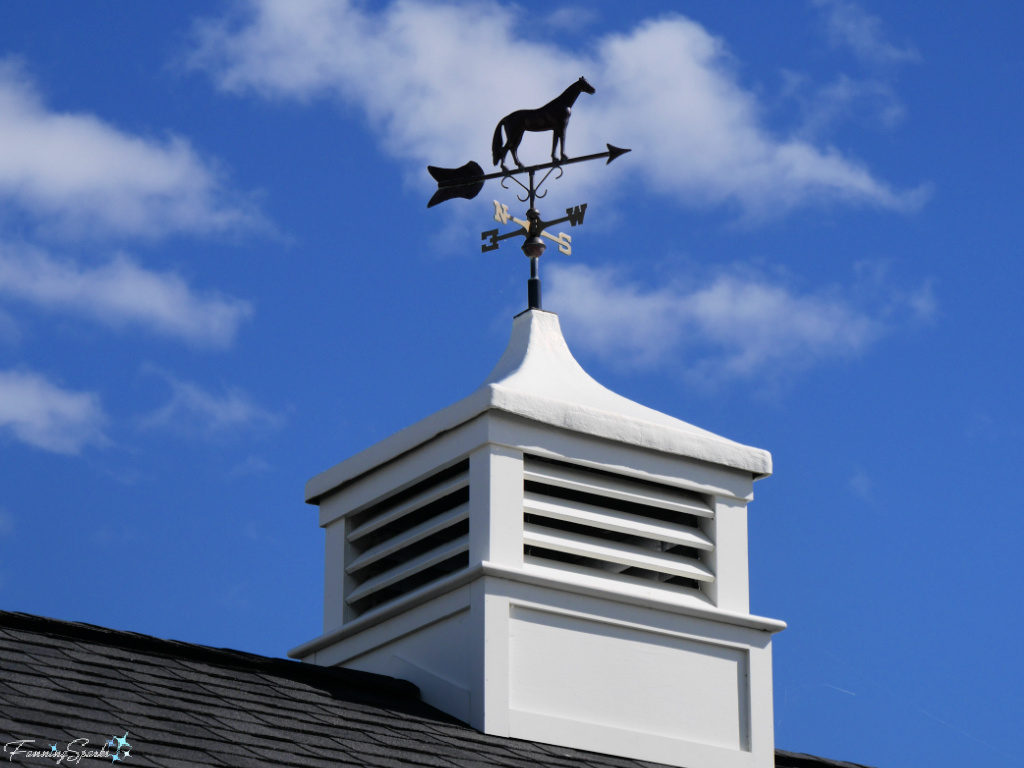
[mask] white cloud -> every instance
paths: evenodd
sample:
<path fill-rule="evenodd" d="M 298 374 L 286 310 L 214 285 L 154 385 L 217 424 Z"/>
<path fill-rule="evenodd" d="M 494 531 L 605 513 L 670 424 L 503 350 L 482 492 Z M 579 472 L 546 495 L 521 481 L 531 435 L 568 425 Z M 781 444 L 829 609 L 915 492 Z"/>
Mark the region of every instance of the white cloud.
<path fill-rule="evenodd" d="M 847 47 L 865 64 L 878 66 L 904 62 L 915 62 L 920 60 L 920 54 L 912 47 L 899 47 L 886 40 L 881 20 L 877 17 L 869 15 L 857 3 L 846 0 L 812 0 L 814 4 L 824 11 L 829 35 L 833 45 Z"/>
<path fill-rule="evenodd" d="M 125 256 L 118 256 L 102 266 L 88 268 L 52 258 L 41 250 L 0 244 L 0 295 L 25 300 L 52 311 L 69 312 L 86 316 L 113 327 L 135 325 L 197 344 L 222 346 L 231 342 L 240 323 L 252 314 L 251 305 L 244 301 L 215 294 L 199 295 L 178 275 L 168 272 L 157 272 L 146 269 Z"/>
<path fill-rule="evenodd" d="M 895 191 L 857 161 L 828 146 L 819 146 L 797 136 L 776 136 L 763 125 L 756 97 L 740 85 L 724 42 L 678 14 L 648 21 L 631 31 L 596 41 L 592 59 L 528 39 L 529 25 L 519 25 L 515 12 L 492 3 L 432 3 L 404 0 L 374 13 L 347 1 L 319 0 L 283 3 L 272 0 L 248 0 L 239 16 L 202 24 L 192 64 L 210 71 L 221 89 L 256 93 L 267 98 L 308 100 L 329 95 L 363 110 L 382 137 L 386 151 L 417 164 L 462 165 L 471 146 L 474 158 L 487 165 L 492 126 L 514 108 L 540 106 L 584 73 L 597 89 L 597 96 L 583 96 L 566 145 L 570 155 L 602 150 L 606 141 L 636 149 L 623 168 L 640 173 L 649 185 L 688 204 L 733 203 L 754 216 L 776 214 L 797 206 L 832 199 L 906 210 L 922 203 L 923 190 Z M 527 157 L 544 158 L 550 140 L 535 136 Z"/>
<path fill-rule="evenodd" d="M 173 392 L 168 402 L 152 413 L 142 418 L 139 425 L 145 428 L 169 428 L 185 434 L 197 434 L 209 437 L 223 437 L 242 429 L 253 428 L 277 428 L 283 424 L 284 417 L 270 412 L 256 404 L 248 394 L 239 388 L 223 386 L 220 394 L 210 393 L 193 383 L 179 380 L 154 368 L 148 368 L 149 372 L 156 373 L 165 379 Z"/>
<path fill-rule="evenodd" d="M 214 165 L 200 157 L 185 139 L 173 136 L 164 139 L 144 138 L 120 130 L 90 114 L 57 112 L 48 108 L 17 63 L 9 60 L 0 63 L 0 202 L 10 202 L 50 227 L 75 232 L 153 237 L 173 232 L 216 232 L 254 225 L 259 220 L 250 205 L 229 197 Z"/>
<path fill-rule="evenodd" d="M 675 283 L 656 288 L 645 288 L 613 270 L 574 266 L 552 265 L 547 272 L 550 282 L 546 304 L 557 307 L 577 346 L 609 362 L 624 365 L 659 365 L 682 359 L 684 368 L 694 377 L 708 381 L 759 376 L 775 380 L 821 359 L 858 355 L 886 330 L 887 308 L 870 311 L 835 293 L 800 294 L 782 284 L 758 277 L 722 274 L 694 287 Z"/>
<path fill-rule="evenodd" d="M 86 445 L 105 445 L 107 441 L 103 434 L 103 427 L 107 420 L 97 395 L 89 392 L 78 392 L 62 389 L 37 373 L 16 371 L 0 371 L 0 428 L 10 430 L 18 441 L 52 452 L 77 455 Z"/>

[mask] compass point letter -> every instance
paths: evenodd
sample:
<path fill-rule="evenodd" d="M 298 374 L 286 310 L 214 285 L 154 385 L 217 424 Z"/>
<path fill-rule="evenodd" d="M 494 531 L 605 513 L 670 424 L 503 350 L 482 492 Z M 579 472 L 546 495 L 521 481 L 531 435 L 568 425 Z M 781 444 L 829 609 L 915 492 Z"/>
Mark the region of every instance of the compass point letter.
<path fill-rule="evenodd" d="M 566 209 L 566 213 L 571 226 L 576 226 L 583 223 L 587 206 L 586 202 L 581 205 Z"/>
<path fill-rule="evenodd" d="M 486 241 L 486 240 L 490 239 L 491 243 L 485 243 L 481 245 L 481 252 L 486 252 L 498 249 L 500 245 L 498 239 L 499 231 L 496 229 L 490 230 L 481 233 L 481 239 Z"/>

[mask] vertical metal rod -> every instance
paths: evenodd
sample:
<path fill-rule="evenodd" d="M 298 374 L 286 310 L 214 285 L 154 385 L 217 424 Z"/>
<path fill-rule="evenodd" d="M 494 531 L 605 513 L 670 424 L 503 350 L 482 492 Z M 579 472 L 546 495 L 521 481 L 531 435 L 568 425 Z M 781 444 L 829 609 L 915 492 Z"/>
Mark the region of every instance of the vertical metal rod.
<path fill-rule="evenodd" d="M 530 257 L 531 275 L 528 281 L 528 308 L 541 310 L 541 284 L 539 276 L 539 257 Z M 529 188 L 528 193 L 530 210 L 535 209 L 536 205 L 535 171 L 531 169 L 529 172 Z M 531 219 L 531 230 L 536 222 Z M 531 236 L 536 233 L 532 232 L 527 235 Z"/>
<path fill-rule="evenodd" d="M 528 308 L 541 310 L 541 283 L 539 277 L 539 257 L 530 257 L 531 276 L 528 282 Z"/>

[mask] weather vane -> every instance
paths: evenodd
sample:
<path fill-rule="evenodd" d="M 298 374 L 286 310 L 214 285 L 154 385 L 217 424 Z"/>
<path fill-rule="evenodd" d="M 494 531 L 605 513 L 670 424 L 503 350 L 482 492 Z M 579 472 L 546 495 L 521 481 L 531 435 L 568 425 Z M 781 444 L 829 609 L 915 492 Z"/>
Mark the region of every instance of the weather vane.
<path fill-rule="evenodd" d="M 510 215 L 507 205 L 494 201 L 494 220 L 503 225 L 511 221 L 520 228 L 500 235 L 497 228 L 482 232 L 482 253 L 498 249 L 502 240 L 518 236 L 526 237 L 521 249 L 530 260 L 530 277 L 528 283 L 528 305 L 530 309 L 541 309 L 541 296 L 538 260 L 546 249 L 544 238 L 556 243 L 561 254 L 571 255 L 571 236 L 563 232 L 553 236 L 545 228 L 566 222 L 573 226 L 583 224 L 587 203 L 567 208 L 565 217 L 544 221 L 536 207 L 536 201 L 546 196 L 547 192 L 540 189 L 555 170 L 558 179 L 563 175 L 563 166 L 607 157 L 606 164 L 630 150 L 607 145 L 607 151 L 570 159 L 565 153 L 565 135 L 573 105 L 581 93 L 595 94 L 595 90 L 582 76 L 559 96 L 538 109 L 514 111 L 497 124 L 492 142 L 492 164 L 501 166 L 502 171 L 486 174 L 478 163 L 471 161 L 456 169 L 428 166 L 428 171 L 438 183 L 438 188 L 428 203 L 428 208 L 454 198 L 474 199 L 489 179 L 501 178 L 501 187 L 508 189 L 507 183 L 510 179 L 525 190 L 526 197 L 517 195 L 518 201 L 530 204 L 523 220 Z M 527 166 L 520 162 L 517 151 L 526 131 L 535 132 L 552 131 L 551 162 Z M 517 168 L 510 170 L 505 163 L 505 158 L 510 153 Z M 523 184 L 516 176 L 528 174 L 528 184 Z M 546 171 L 537 182 L 536 175 L 541 171 Z"/>

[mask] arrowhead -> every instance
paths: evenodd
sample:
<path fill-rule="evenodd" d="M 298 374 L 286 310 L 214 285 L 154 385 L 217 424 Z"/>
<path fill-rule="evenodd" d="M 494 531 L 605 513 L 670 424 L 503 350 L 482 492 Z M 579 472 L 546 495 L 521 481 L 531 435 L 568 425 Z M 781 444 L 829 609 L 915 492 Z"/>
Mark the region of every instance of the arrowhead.
<path fill-rule="evenodd" d="M 608 153 L 608 159 L 605 165 L 609 164 L 618 157 L 631 151 L 630 149 L 619 148 L 607 143 Z"/>

